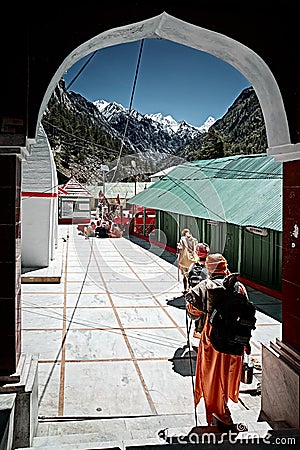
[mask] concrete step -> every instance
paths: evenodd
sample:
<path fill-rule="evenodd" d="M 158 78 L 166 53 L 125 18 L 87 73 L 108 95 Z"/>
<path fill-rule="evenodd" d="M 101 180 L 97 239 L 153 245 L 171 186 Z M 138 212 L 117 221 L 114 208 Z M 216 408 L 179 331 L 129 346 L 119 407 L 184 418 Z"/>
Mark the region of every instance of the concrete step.
<path fill-rule="evenodd" d="M 107 445 L 107 443 L 95 442 L 87 443 L 89 442 L 77 443 L 68 443 L 62 444 L 57 438 L 57 441 L 53 443 L 53 445 L 34 446 L 30 447 L 15 449 L 18 450 L 99 450 L 122 450 L 118 445 L 116 442 L 114 447 L 114 443 L 111 443 L 112 446 Z"/>
<path fill-rule="evenodd" d="M 130 446 L 137 446 L 141 447 L 145 445 L 167 445 L 166 441 L 158 439 L 157 437 L 153 438 L 147 438 L 143 436 L 139 439 L 123 439 L 120 436 L 120 440 L 116 441 L 103 440 L 103 436 L 99 435 L 99 433 L 89 433 L 87 434 L 74 434 L 62 436 L 51 436 L 34 438 L 33 446 L 28 448 L 20 448 L 17 450 L 58 450 L 62 449 L 71 450 L 95 449 L 112 450 L 123 450 Z"/>
<path fill-rule="evenodd" d="M 75 420 L 65 418 L 57 421 L 44 419 L 39 420 L 36 436 L 43 436 L 67 434 L 90 433 L 101 433 L 104 435 L 114 435 L 118 437 L 124 435 L 128 432 L 134 433 L 135 431 L 148 429 L 153 433 L 153 430 L 158 430 L 169 427 L 179 427 L 183 425 L 189 427 L 194 426 L 195 422 L 194 414 L 166 414 L 164 415 L 153 415 L 128 417 L 108 418 L 103 418 L 99 417 L 91 419 Z M 198 414 L 197 419 L 199 423 L 206 423 L 204 414 Z"/>
<path fill-rule="evenodd" d="M 72 450 L 91 449 L 113 449 L 117 448 L 122 450 L 130 447 L 157 446 L 175 443 L 183 437 L 190 435 L 193 431 L 195 427 L 195 419 L 193 414 L 183 414 L 179 415 L 168 415 L 127 418 L 67 421 L 45 422 L 39 423 L 37 436 L 33 439 L 33 446 L 29 450 L 35 450 L 39 449 L 48 450 L 68 449 Z M 238 413 L 239 420 L 241 432 L 239 434 L 239 438 L 253 436 L 257 438 L 265 436 L 271 427 L 265 422 L 250 422 L 249 419 L 253 419 L 253 412 L 245 410 Z M 205 416 L 200 414 L 197 419 L 199 424 L 206 424 Z M 243 432 L 242 429 L 246 422 L 248 431 Z M 204 432 L 210 432 L 207 426 L 202 425 L 202 428 L 208 429 Z"/>

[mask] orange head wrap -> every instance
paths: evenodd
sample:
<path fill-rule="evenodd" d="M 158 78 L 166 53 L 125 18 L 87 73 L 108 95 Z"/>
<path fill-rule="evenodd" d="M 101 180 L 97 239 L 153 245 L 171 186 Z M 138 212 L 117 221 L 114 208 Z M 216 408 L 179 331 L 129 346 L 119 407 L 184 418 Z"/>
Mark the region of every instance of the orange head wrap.
<path fill-rule="evenodd" d="M 219 253 L 214 253 L 216 254 L 212 254 L 208 255 L 205 264 L 207 269 L 210 274 L 216 275 L 218 274 L 227 275 L 228 270 L 227 267 L 227 262 L 223 255 Z"/>
<path fill-rule="evenodd" d="M 200 259 L 205 259 L 208 255 L 210 251 L 210 248 L 208 244 L 204 243 L 198 243 L 196 246 L 196 252 Z"/>

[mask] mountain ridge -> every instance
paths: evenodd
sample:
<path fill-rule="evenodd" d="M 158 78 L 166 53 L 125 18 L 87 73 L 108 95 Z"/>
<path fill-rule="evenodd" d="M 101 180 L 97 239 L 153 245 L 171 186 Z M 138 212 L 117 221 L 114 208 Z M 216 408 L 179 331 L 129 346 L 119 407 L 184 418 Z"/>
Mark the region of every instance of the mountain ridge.
<path fill-rule="evenodd" d="M 144 115 L 133 109 L 130 111 L 118 103 L 101 100 L 90 102 L 78 93 L 66 91 L 64 80 L 62 79 L 53 93 L 43 117 L 42 122 L 52 149 L 58 172 L 67 178 L 74 176 L 81 182 L 92 184 L 101 180 L 103 174 L 100 167 L 103 163 L 109 165 L 108 181 L 113 180 L 131 181 L 138 176 L 141 181 L 148 180 L 149 175 L 174 165 L 197 159 L 206 159 L 240 153 L 260 153 L 265 151 L 267 144 L 263 118 L 258 100 L 252 87 L 244 89 L 222 118 L 217 120 L 210 116 L 200 128 L 189 124 L 184 120 L 178 122 L 170 115 L 164 116 L 160 113 Z"/>

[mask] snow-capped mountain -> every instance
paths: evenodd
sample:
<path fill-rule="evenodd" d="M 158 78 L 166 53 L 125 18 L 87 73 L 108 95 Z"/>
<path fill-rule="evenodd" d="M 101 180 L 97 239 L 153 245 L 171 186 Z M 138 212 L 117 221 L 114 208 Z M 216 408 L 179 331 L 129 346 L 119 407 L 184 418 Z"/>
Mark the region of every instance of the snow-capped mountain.
<path fill-rule="evenodd" d="M 145 117 L 151 119 L 160 123 L 164 127 L 169 130 L 176 133 L 184 128 L 191 130 L 191 134 L 198 135 L 199 132 L 207 132 L 210 127 L 216 120 L 210 115 L 203 125 L 196 127 L 190 124 L 185 121 L 177 122 L 171 115 L 163 116 L 160 112 L 155 114 L 145 114 Z"/>
<path fill-rule="evenodd" d="M 259 153 L 265 151 L 267 143 L 264 122 L 259 103 L 253 88 L 245 89 L 228 110 L 224 117 L 216 121 L 213 117 L 208 117 L 204 124 L 198 127 L 193 126 L 184 121 L 178 122 L 170 115 L 164 116 L 160 113 L 144 115 L 134 110 L 130 111 L 118 103 L 99 100 L 93 103 L 76 93 L 66 91 L 63 78 L 54 91 L 44 115 L 42 122 L 54 154 L 59 173 L 67 177 L 75 175 L 80 182 L 97 181 L 102 175 L 99 168 L 103 162 L 115 166 L 117 158 L 121 181 L 137 172 L 141 174 L 150 174 L 187 160 L 206 159 L 241 153 Z M 134 171 L 131 164 L 134 159 L 138 167 Z M 119 159 L 121 154 L 122 158 L 121 166 Z"/>
<path fill-rule="evenodd" d="M 170 115 L 164 116 L 160 113 L 154 114 L 142 114 L 133 109 L 130 111 L 122 105 L 115 102 L 109 102 L 105 100 L 89 101 L 81 95 L 72 91 L 66 92 L 64 80 L 62 79 L 56 88 L 52 96 L 49 109 L 45 111 L 43 123 L 55 155 L 56 163 L 62 173 L 80 173 L 80 180 L 87 178 L 87 173 L 91 172 L 91 168 L 98 164 L 97 160 L 108 162 L 117 158 L 122 148 L 122 159 L 127 155 L 136 155 L 142 163 L 144 172 L 151 173 L 156 172 L 164 166 L 163 160 L 175 163 L 176 158 L 183 159 L 178 155 L 178 151 L 203 132 L 216 121 L 211 117 L 200 127 L 193 126 L 184 121 L 178 122 Z M 67 133 L 67 139 L 63 132 L 65 128 Z"/>
<path fill-rule="evenodd" d="M 123 106 L 115 102 L 108 102 L 104 100 L 98 100 L 93 103 L 97 108 L 103 119 L 107 121 L 111 127 L 122 135 L 126 127 L 127 131 L 126 138 L 131 145 L 139 152 L 146 153 L 148 156 L 157 158 L 159 154 L 167 154 L 165 153 L 175 154 L 177 149 L 190 141 L 202 133 L 206 132 L 215 121 L 214 117 L 209 117 L 202 126 L 198 127 L 189 124 L 185 121 L 178 122 L 170 115 L 164 116 L 160 113 L 152 114 L 142 114 L 133 109 L 130 111 Z"/>

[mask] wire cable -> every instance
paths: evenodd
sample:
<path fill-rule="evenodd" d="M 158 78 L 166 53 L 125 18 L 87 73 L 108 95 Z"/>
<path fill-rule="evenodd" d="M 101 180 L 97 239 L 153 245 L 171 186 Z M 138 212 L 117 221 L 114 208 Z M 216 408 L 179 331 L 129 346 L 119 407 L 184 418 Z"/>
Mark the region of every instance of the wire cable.
<path fill-rule="evenodd" d="M 124 144 L 124 142 L 127 131 L 129 121 L 130 113 L 131 115 L 133 101 L 136 85 L 138 75 L 139 71 L 141 57 L 142 55 L 142 51 L 144 43 L 144 39 L 142 39 L 140 47 L 138 59 L 133 86 L 131 96 L 129 108 L 127 118 L 123 135 L 121 143 L 121 146 L 119 154 L 117 161 L 116 167 L 113 174 L 112 179 L 113 182 L 114 180 L 117 169 L 118 169 Z"/>
<path fill-rule="evenodd" d="M 266 172 L 236 169 L 231 169 L 225 166 L 226 167 L 214 167 L 210 165 L 210 161 L 206 164 L 201 166 L 190 163 L 185 163 L 185 166 L 192 167 L 198 170 L 195 171 L 208 170 L 215 170 L 218 172 L 234 173 L 245 174 L 250 174 L 257 175 L 257 177 L 253 177 L 245 178 L 247 177 L 242 177 L 242 179 L 252 179 L 261 178 L 260 175 L 265 176 L 270 176 L 271 178 L 275 178 L 282 179 L 283 177 L 283 173 Z M 182 180 L 197 180 L 197 177 L 196 179 L 190 178 L 182 178 Z M 213 178 L 221 178 L 223 177 L 218 177 L 214 174 Z M 234 179 L 239 179 L 238 177 L 234 177 Z M 230 161 L 235 160 L 234 158 Z"/>
<path fill-rule="evenodd" d="M 76 80 L 85 68 L 89 63 L 93 57 L 94 57 L 98 50 L 94 51 L 82 67 L 78 72 L 76 75 L 66 87 L 66 90 L 68 90 Z"/>
<path fill-rule="evenodd" d="M 60 354 L 62 353 L 64 345 L 65 345 L 67 336 L 70 330 L 71 326 L 73 322 L 74 316 L 77 309 L 80 298 L 87 278 L 93 252 L 93 240 L 91 245 L 90 243 L 90 252 L 89 257 L 81 287 L 79 294 L 70 319 L 69 318 L 69 323 L 65 333 L 63 337 L 62 342 L 59 349 L 57 353 L 49 374 L 46 381 L 40 397 L 39 399 L 38 406 L 40 407 L 43 399 L 44 397 L 50 381 L 53 375 L 55 368 L 55 367 L 59 360 Z"/>
<path fill-rule="evenodd" d="M 48 124 L 54 128 L 67 135 L 81 141 L 96 147 L 100 147 L 99 148 L 108 150 L 114 153 L 118 154 L 118 151 L 105 146 L 88 140 L 77 136 L 62 129 L 54 125 L 50 122 L 44 119 L 43 121 Z M 78 146 L 77 144 L 71 143 L 67 143 L 63 141 L 59 141 L 69 145 L 74 145 Z"/>
<path fill-rule="evenodd" d="M 200 201 L 199 197 L 196 198 L 196 197 L 191 194 L 189 190 L 184 188 L 183 185 L 183 183 L 181 183 L 181 179 L 177 181 L 178 180 L 174 178 L 169 176 L 170 175 L 165 175 L 164 178 L 166 177 L 170 179 L 170 181 L 174 183 L 175 185 L 181 189 L 189 196 L 198 203 L 215 216 L 220 219 L 221 222 L 228 223 L 225 219 L 225 218 L 209 208 L 208 207 L 207 205 Z M 158 196 L 160 197 L 165 194 L 171 192 L 169 191 L 164 191 L 163 193 Z"/>

